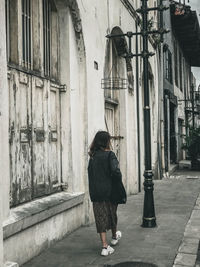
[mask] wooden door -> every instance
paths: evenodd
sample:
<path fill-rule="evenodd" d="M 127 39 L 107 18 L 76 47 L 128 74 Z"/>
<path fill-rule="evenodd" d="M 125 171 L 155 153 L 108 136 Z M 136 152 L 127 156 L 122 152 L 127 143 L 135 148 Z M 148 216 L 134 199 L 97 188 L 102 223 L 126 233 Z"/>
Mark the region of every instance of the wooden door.
<path fill-rule="evenodd" d="M 53 84 L 48 80 L 41 79 L 12 69 L 10 76 L 9 83 L 10 105 L 10 154 L 11 176 L 11 207 L 29 201 L 34 198 L 55 192 L 61 190 L 61 167 L 60 126 L 60 86 Z"/>

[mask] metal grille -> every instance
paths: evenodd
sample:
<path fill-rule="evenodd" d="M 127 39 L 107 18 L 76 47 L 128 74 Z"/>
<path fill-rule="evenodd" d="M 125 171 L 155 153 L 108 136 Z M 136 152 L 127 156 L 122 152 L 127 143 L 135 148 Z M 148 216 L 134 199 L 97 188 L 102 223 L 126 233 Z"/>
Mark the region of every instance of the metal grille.
<path fill-rule="evenodd" d="M 43 0 L 43 46 L 44 64 L 44 75 L 46 76 L 50 76 L 50 69 L 51 63 L 50 59 L 51 51 L 51 4 L 49 0 Z"/>
<path fill-rule="evenodd" d="M 26 68 L 30 69 L 31 63 L 31 8 L 30 1 L 32 0 L 22 0 L 22 52 L 23 64 Z"/>
<path fill-rule="evenodd" d="M 101 80 L 101 87 L 102 89 L 115 90 L 127 89 L 127 79 L 118 77 L 112 77 L 110 78 L 105 78 Z"/>

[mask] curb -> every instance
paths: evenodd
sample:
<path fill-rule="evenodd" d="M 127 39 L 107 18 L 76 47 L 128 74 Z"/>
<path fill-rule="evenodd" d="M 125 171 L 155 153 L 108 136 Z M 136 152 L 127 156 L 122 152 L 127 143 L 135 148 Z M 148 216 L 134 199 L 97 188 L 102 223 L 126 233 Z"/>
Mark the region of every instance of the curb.
<path fill-rule="evenodd" d="M 180 267 L 184 266 L 193 267 L 199 267 L 196 264 L 197 257 L 199 245 L 200 237 L 200 193 L 196 201 L 194 208 L 192 211 L 190 218 L 185 228 L 184 235 L 184 236 L 179 247 L 178 252 L 175 259 L 173 267 Z"/>

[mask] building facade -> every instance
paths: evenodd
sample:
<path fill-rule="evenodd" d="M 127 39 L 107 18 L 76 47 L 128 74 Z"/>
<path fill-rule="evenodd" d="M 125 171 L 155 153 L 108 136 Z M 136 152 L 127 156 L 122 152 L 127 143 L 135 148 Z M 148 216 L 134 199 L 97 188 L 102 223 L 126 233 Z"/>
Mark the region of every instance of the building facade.
<path fill-rule="evenodd" d="M 88 190 L 87 165 L 88 161 L 88 148 L 97 130 L 108 130 L 112 136 L 112 146 L 119 159 L 124 181 L 128 194 L 137 194 L 142 188 L 144 166 L 143 117 L 143 82 L 142 59 L 139 58 L 136 67 L 136 60 L 125 60 L 124 55 L 127 51 L 128 44 L 125 37 L 111 39 L 104 37 L 109 34 L 121 34 L 131 31 L 140 30 L 139 19 L 135 9 L 140 7 L 140 1 L 93 1 L 92 6 L 90 1 L 52 0 L 5 0 L 5 18 L 6 38 L 1 40 L 6 49 L 7 65 L 2 73 L 7 82 L 7 92 L 9 114 L 3 121 L 10 134 L 4 136 L 10 140 L 3 142 L 9 151 L 6 169 L 8 173 L 5 184 L 4 197 L 4 208 L 7 212 L 3 225 L 4 247 L 4 261 L 16 262 L 21 265 L 39 253 L 43 249 L 78 227 L 93 222 L 93 217 Z M 158 129 L 157 123 L 158 117 L 158 60 L 157 55 L 149 59 L 150 99 L 152 110 L 152 162 L 155 173 L 158 173 L 157 141 Z M 156 42 L 151 38 L 149 42 L 149 47 L 152 52 L 156 52 Z M 142 50 L 141 36 L 137 38 L 138 53 Z M 108 81 L 116 81 L 115 90 L 110 90 Z M 120 83 L 123 79 L 126 83 L 126 89 L 120 89 Z M 136 38 L 132 38 L 132 48 L 136 50 Z M 154 1 L 149 1 L 149 5 L 155 6 Z M 157 21 L 157 14 L 153 13 L 153 18 Z M 137 156 L 140 149 L 140 158 Z M 140 142 L 137 141 L 140 134 Z"/>
<path fill-rule="evenodd" d="M 87 171 L 89 146 L 97 130 L 108 130 L 112 137 L 112 147 L 118 157 L 123 176 L 123 181 L 128 194 L 137 194 L 142 188 L 145 156 L 144 149 L 144 120 L 143 116 L 144 94 L 142 57 L 125 58 L 129 44 L 124 34 L 130 31 L 135 33 L 141 31 L 141 17 L 135 10 L 141 6 L 141 0 L 103 0 L 84 1 L 78 0 L 6 0 L 1 10 L 2 16 L 0 43 L 1 47 L 0 53 L 1 82 L 0 87 L 3 97 L 3 106 L 1 102 L 0 118 L 4 126 L 1 130 L 1 156 L 4 160 L 0 167 L 4 172 L 4 177 L 1 176 L 4 214 L 2 234 L 3 238 L 4 261 L 16 262 L 21 265 L 64 236 L 82 225 L 90 224 L 93 220 L 92 206 L 89 197 Z M 184 79 L 183 72 L 189 75 L 191 65 L 188 61 L 188 57 L 182 57 L 184 50 L 178 49 L 179 61 L 182 65 L 177 83 L 182 83 L 182 91 L 175 87 L 175 75 L 173 70 L 174 50 L 176 39 L 172 33 L 162 46 L 156 36 L 149 37 L 149 51 L 156 54 L 149 58 L 149 92 L 151 115 L 151 149 L 152 167 L 155 179 L 161 179 L 167 169 L 174 152 L 172 141 L 177 139 L 176 132 L 184 133 L 183 126 L 185 119 L 184 106 L 179 108 L 178 99 L 184 98 L 185 87 L 189 88 L 190 78 Z M 142 35 L 131 38 L 132 52 L 136 54 L 142 51 Z M 149 29 L 157 28 L 160 20 L 156 10 L 149 14 Z M 148 5 L 153 8 L 158 4 L 156 0 L 149 0 Z M 109 38 L 111 34 L 119 37 Z M 166 15 L 166 26 L 169 22 Z"/>

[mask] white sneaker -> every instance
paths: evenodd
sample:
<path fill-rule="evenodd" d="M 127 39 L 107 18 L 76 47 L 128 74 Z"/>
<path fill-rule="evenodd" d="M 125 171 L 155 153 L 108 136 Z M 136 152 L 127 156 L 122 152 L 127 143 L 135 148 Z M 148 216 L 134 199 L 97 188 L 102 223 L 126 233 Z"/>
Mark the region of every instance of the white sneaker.
<path fill-rule="evenodd" d="M 107 256 L 113 253 L 114 251 L 114 250 L 111 246 L 107 245 L 109 246 L 106 248 L 102 248 L 101 255 L 103 256 Z"/>
<path fill-rule="evenodd" d="M 111 244 L 114 246 L 118 243 L 122 236 L 122 235 L 121 231 L 117 231 L 116 234 L 116 238 L 112 238 L 111 240 Z"/>

